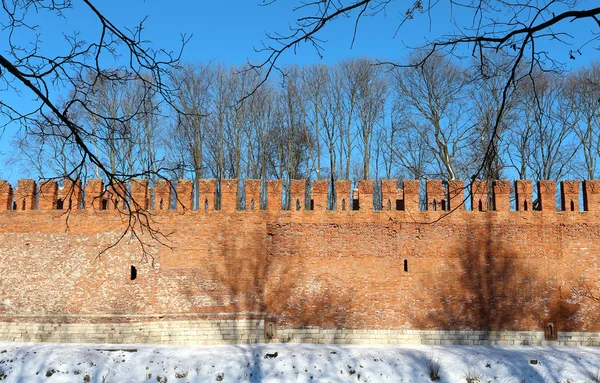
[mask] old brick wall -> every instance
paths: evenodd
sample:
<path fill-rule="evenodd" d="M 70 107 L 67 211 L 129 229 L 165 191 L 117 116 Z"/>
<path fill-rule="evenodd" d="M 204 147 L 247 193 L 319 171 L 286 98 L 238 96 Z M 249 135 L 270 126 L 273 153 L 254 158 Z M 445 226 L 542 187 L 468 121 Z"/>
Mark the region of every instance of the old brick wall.
<path fill-rule="evenodd" d="M 373 210 L 372 205 L 358 211 L 317 209 L 282 211 L 280 199 L 274 198 L 269 210 L 236 210 L 227 206 L 220 210 L 150 210 L 153 228 L 159 228 L 164 246 L 153 241 L 147 231 L 140 231 L 149 256 L 145 260 L 139 243 L 127 233 L 118 244 L 128 222 L 118 211 L 88 208 L 74 211 L 44 210 L 0 210 L 0 323 L 0 338 L 23 338 L 20 332 L 37 331 L 45 323 L 70 325 L 64 339 L 86 341 L 86 336 L 72 335 L 78 325 L 95 325 L 81 331 L 109 341 L 133 341 L 129 327 L 142 323 L 179 323 L 177 329 L 134 340 L 156 342 L 173 333 L 176 341 L 191 328 L 212 326 L 211 321 L 226 320 L 224 326 L 248 320 L 264 325 L 263 317 L 279 326 L 278 340 L 380 339 L 381 333 L 396 341 L 444 339 L 460 342 L 484 333 L 503 341 L 494 331 L 512 334 L 510 339 L 539 338 L 551 326 L 554 332 L 587 339 L 600 331 L 600 304 L 573 294 L 572 289 L 586 286 L 600 294 L 600 214 L 591 195 L 588 199 L 589 211 L 556 211 L 552 203 L 544 202 L 545 211 L 508 211 L 508 203 L 496 203 L 500 211 L 423 211 Z M 246 326 L 240 336 L 227 334 L 230 340 L 250 341 L 261 338 Z M 26 339 L 61 339 L 61 332 L 44 336 L 27 334 Z M 136 280 L 131 280 L 131 266 L 136 267 Z"/>

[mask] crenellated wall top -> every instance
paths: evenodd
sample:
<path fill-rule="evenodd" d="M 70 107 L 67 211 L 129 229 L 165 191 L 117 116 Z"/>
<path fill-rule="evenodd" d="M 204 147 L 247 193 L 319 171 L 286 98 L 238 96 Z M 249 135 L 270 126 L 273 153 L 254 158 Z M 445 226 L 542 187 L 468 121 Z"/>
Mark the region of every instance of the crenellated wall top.
<path fill-rule="evenodd" d="M 559 194 L 557 200 L 557 182 L 544 180 L 534 183 L 528 180 L 476 180 L 469 184 L 459 180 L 444 181 L 428 180 L 424 183 L 414 180 L 399 180 L 359 181 L 353 189 L 352 181 L 336 180 L 333 184 L 328 180 L 293 180 L 288 183 L 278 180 L 225 180 L 203 179 L 196 182 L 182 180 L 172 183 L 165 180 L 150 182 L 144 179 L 134 180 L 126 184 L 119 182 L 107 186 L 101 179 L 90 179 L 83 189 L 79 181 L 64 180 L 62 189 L 54 179 L 38 184 L 32 179 L 19 180 L 16 189 L 6 181 L 0 180 L 0 210 L 62 210 L 66 209 L 119 210 L 191 210 L 258 211 L 260 206 L 268 211 L 288 210 L 387 211 L 430 211 L 447 212 L 455 210 L 466 210 L 465 205 L 475 212 L 494 211 L 527 211 L 564 212 L 600 211 L 600 180 L 566 180 L 559 183 Z M 311 202 L 305 205 L 304 200 Z"/>

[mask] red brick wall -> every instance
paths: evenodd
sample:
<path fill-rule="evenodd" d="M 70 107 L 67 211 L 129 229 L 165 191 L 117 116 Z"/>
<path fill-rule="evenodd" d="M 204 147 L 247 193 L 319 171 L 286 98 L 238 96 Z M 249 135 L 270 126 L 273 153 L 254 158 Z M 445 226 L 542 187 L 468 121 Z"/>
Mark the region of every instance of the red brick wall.
<path fill-rule="evenodd" d="M 277 317 L 281 328 L 315 327 L 365 329 L 438 329 L 543 330 L 545 323 L 553 323 L 557 331 L 600 331 L 600 304 L 573 295 L 572 290 L 586 284 L 600 294 L 600 211 L 557 212 L 555 208 L 542 211 L 408 211 L 316 211 L 300 210 L 284 211 L 277 209 L 279 184 L 269 189 L 269 211 L 203 211 L 187 210 L 151 211 L 152 225 L 165 235 L 163 247 L 152 241 L 145 230 L 142 235 L 150 256 L 145 260 L 139 244 L 127 234 L 121 242 L 110 248 L 124 232 L 127 222 L 118 211 L 86 209 L 69 212 L 48 210 L 0 211 L 0 320 L 17 320 L 21 316 L 76 314 L 65 320 L 89 321 L 85 314 L 145 315 L 150 314 L 263 313 Z M 130 281 L 130 266 L 137 268 L 137 279 Z M 129 317 L 116 317 L 115 321 L 127 321 Z M 543 207 L 555 206 L 544 200 Z"/>

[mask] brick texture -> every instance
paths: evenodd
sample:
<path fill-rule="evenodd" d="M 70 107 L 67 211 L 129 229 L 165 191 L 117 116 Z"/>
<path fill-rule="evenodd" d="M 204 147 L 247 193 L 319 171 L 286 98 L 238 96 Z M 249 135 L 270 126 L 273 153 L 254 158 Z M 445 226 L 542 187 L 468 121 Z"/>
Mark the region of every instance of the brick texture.
<path fill-rule="evenodd" d="M 152 226 L 167 236 L 166 247 L 152 242 L 149 232 L 138 232 L 151 255 L 145 258 L 136 240 L 120 240 L 127 221 L 119 210 L 93 209 L 103 194 L 102 182 L 90 181 L 86 187 L 86 209 L 71 211 L 67 217 L 59 209 L 41 210 L 8 210 L 0 210 L 0 339 L 70 341 L 185 343 L 265 341 L 259 333 L 267 318 L 277 327 L 273 340 L 354 343 L 533 344 L 597 345 L 600 341 L 600 305 L 573 292 L 586 289 L 600 295 L 600 211 L 557 211 L 555 202 L 541 205 L 543 211 L 487 211 L 457 210 L 445 216 L 445 211 L 419 210 L 418 183 L 404 182 L 406 209 L 345 211 L 338 210 L 281 210 L 281 182 L 267 183 L 269 210 L 224 210 L 166 209 L 151 211 Z M 37 195 L 35 183 L 25 182 L 18 185 L 26 195 Z M 336 184 L 336 197 L 349 195 L 350 183 Z M 588 184 L 583 189 L 589 205 L 596 194 Z M 224 330 L 205 334 L 193 328 L 213 326 Z M 0 197 L 8 199 L 6 183 L 0 182 Z M 157 182 L 155 196 L 161 196 L 165 189 Z M 558 336 L 546 336 L 550 327 Z M 24 193 L 14 195 L 17 203 Z M 576 193 L 562 193 L 574 199 Z"/>

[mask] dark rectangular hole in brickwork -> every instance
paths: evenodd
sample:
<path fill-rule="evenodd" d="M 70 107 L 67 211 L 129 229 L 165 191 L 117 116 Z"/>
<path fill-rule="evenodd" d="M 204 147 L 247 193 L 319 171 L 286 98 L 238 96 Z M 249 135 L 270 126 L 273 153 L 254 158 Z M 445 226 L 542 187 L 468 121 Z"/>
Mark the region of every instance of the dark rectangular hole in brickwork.
<path fill-rule="evenodd" d="M 63 210 L 64 207 L 64 203 L 62 199 L 58 199 L 57 202 L 57 210 Z"/>
<path fill-rule="evenodd" d="M 408 261 L 409 260 L 405 259 L 404 258 L 403 265 L 404 272 L 408 272 Z"/>
<path fill-rule="evenodd" d="M 397 199 L 396 202 L 396 210 L 401 211 L 405 210 L 404 209 L 404 200 L 402 199 Z"/>
<path fill-rule="evenodd" d="M 357 199 L 353 199 L 353 205 L 352 210 L 358 211 L 360 206 L 359 204 L 359 200 Z"/>
<path fill-rule="evenodd" d="M 556 329 L 553 324 L 554 323 L 546 323 L 545 325 L 544 332 L 544 336 L 545 340 L 556 340 L 558 339 Z"/>
<path fill-rule="evenodd" d="M 136 267 L 132 265 L 130 268 L 130 280 L 134 281 L 137 277 L 137 271 Z"/>

